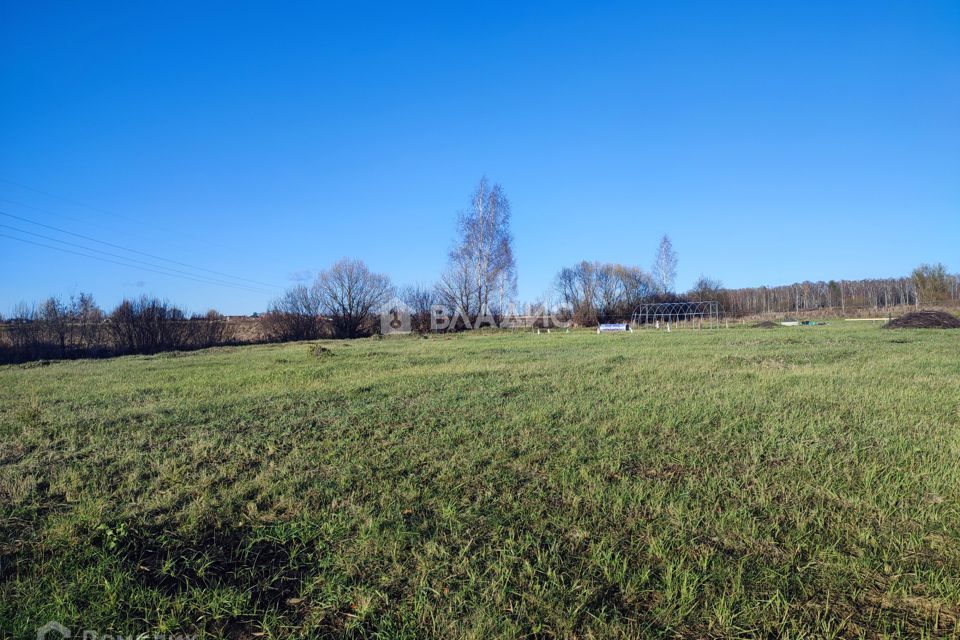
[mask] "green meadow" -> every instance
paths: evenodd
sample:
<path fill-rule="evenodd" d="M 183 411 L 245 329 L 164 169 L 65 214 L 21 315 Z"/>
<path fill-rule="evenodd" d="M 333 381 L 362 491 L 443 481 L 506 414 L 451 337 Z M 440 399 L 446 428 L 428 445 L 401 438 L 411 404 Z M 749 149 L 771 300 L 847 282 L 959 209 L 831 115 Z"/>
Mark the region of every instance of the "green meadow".
<path fill-rule="evenodd" d="M 882 330 L 874 324 L 833 322 L 830 326 L 619 334 L 519 332 L 298 343 L 0 367 L 0 637 L 29 638 L 48 620 L 104 634 L 188 634 L 203 638 L 347 638 L 957 637 L 960 612 L 960 330 Z"/>

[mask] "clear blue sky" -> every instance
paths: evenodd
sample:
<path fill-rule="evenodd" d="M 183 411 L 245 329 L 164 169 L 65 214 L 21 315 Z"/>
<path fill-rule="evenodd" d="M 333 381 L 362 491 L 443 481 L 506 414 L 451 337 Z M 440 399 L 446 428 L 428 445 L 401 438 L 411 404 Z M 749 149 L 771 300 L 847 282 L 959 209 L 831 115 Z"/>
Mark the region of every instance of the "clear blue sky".
<path fill-rule="evenodd" d="M 0 211 L 207 269 L 287 287 L 296 273 L 320 269 L 341 256 L 359 257 L 400 284 L 433 281 L 444 266 L 458 211 L 481 174 L 501 182 L 512 201 L 520 297 L 530 301 L 548 289 L 558 268 L 585 258 L 650 266 L 660 235 L 669 233 L 679 254 L 678 289 L 687 288 L 702 272 L 733 286 L 904 274 L 922 261 L 941 261 L 960 272 L 960 1 L 939 2 L 627 3 L 596 7 L 589 3 L 302 3 L 1 3 L 0 20 Z M 106 307 L 128 294 L 155 293 L 198 311 L 213 306 L 231 314 L 263 310 L 272 294 L 221 287 L 114 265 L 0 238 L 0 313 L 19 301 L 89 291 Z M 5 217 L 0 223 L 90 246 L 89 241 Z M 57 244 L 0 227 L 0 233 Z"/>

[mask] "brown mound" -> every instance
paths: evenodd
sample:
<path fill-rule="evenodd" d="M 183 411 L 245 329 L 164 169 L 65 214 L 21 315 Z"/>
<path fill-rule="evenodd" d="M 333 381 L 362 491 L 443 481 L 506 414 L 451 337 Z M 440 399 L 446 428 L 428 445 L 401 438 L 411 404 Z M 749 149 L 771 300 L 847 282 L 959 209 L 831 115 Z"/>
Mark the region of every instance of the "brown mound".
<path fill-rule="evenodd" d="M 769 321 L 763 321 L 756 323 L 751 326 L 754 328 L 775 328 L 779 326 L 777 323 L 767 320 Z"/>
<path fill-rule="evenodd" d="M 960 328 L 960 318 L 946 312 L 929 310 L 909 313 L 891 321 L 884 325 L 887 328 Z"/>

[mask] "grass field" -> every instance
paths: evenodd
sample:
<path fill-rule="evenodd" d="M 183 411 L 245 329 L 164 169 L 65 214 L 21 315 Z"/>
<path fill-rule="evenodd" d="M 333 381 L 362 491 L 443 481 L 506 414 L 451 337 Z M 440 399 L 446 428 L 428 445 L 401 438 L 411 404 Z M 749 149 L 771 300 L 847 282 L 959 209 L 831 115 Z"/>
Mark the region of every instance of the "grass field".
<path fill-rule="evenodd" d="M 336 342 L 284 344 L 103 360 L 0 367 L 0 635 L 27 638 L 49 620 L 102 633 L 188 633 L 206 637 L 607 638 L 657 636 L 957 636 L 960 611 L 960 331 L 883 329 L 838 324 L 816 327 L 606 335 L 583 333 L 469 335 Z"/>

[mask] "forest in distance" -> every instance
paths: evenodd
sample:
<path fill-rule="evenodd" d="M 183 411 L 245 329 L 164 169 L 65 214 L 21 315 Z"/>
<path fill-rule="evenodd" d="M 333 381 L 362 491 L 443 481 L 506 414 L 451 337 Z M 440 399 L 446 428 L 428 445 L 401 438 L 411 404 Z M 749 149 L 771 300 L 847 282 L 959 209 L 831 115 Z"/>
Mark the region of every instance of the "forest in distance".
<path fill-rule="evenodd" d="M 378 316 L 392 305 L 402 304 L 410 314 L 412 331 L 422 333 L 437 331 L 434 319 L 445 316 L 444 331 L 458 331 L 479 326 L 478 317 L 560 317 L 584 328 L 607 322 L 630 322 L 637 307 L 643 303 L 717 301 L 724 317 L 739 318 L 767 314 L 798 314 L 812 312 L 840 316 L 859 310 L 888 310 L 937 306 L 948 307 L 960 305 L 960 274 L 951 274 L 943 264 L 922 264 L 903 277 L 808 282 L 773 287 L 727 288 L 718 280 L 702 275 L 688 291 L 676 291 L 678 254 L 668 234 L 661 237 L 649 269 L 634 265 L 584 260 L 559 270 L 550 291 L 540 299 L 524 303 L 517 299 L 517 271 L 511 227 L 512 207 L 502 186 L 483 176 L 470 196 L 468 207 L 457 214 L 455 235 L 445 268 L 433 284 L 397 286 L 388 274 L 374 272 L 361 259 L 343 258 L 318 273 L 313 283 L 290 286 L 263 310 L 241 319 L 227 317 L 213 309 L 194 314 L 165 299 L 149 296 L 122 300 L 109 313 L 98 306 L 90 293 L 64 300 L 55 296 L 38 303 L 19 303 L 5 322 L 0 317 L 0 362 L 108 356 L 204 348 L 218 345 L 369 336 L 379 332 Z"/>

